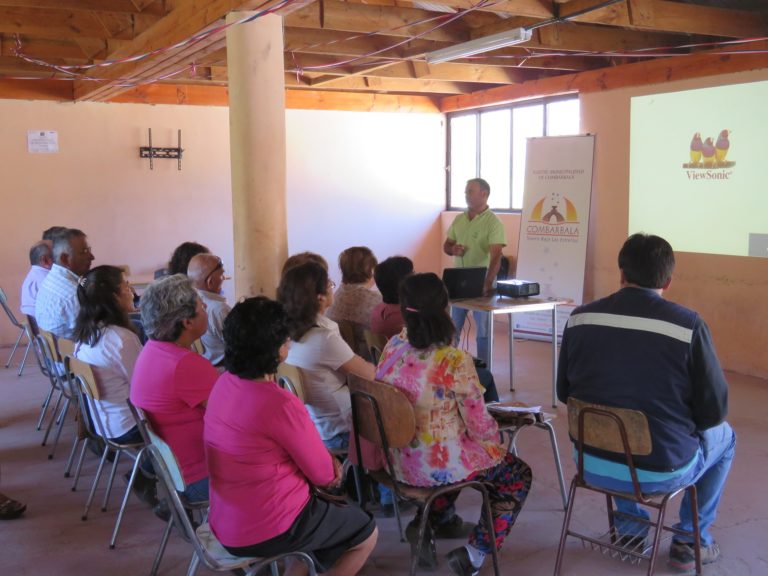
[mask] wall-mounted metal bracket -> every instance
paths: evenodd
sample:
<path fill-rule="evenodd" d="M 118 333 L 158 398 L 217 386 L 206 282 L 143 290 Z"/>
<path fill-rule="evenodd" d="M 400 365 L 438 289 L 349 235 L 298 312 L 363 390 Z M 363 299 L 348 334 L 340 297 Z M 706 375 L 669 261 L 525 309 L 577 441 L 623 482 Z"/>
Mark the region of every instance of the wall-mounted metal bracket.
<path fill-rule="evenodd" d="M 159 158 L 178 159 L 178 170 L 181 171 L 181 161 L 184 150 L 181 147 L 181 129 L 178 130 L 178 144 L 176 148 L 160 147 L 153 147 L 152 142 L 152 131 L 150 127 L 148 130 L 149 138 L 149 146 L 144 146 L 140 147 L 140 158 L 150 158 L 150 169 L 153 169 L 153 162 L 154 158 Z"/>

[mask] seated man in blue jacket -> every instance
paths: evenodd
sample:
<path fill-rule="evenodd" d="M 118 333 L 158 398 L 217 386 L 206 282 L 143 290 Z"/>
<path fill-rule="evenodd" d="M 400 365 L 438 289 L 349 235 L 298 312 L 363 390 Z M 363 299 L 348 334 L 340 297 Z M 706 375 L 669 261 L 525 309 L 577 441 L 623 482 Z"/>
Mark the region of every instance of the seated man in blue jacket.
<path fill-rule="evenodd" d="M 639 410 L 647 414 L 652 440 L 651 455 L 634 458 L 643 492 L 670 491 L 692 483 L 696 483 L 703 564 L 718 560 L 720 549 L 710 533 L 735 451 L 735 434 L 726 420 L 728 389 L 707 325 L 696 312 L 664 299 L 661 294 L 670 286 L 675 264 L 674 254 L 669 242 L 657 236 L 636 233 L 627 239 L 619 254 L 618 261 L 621 274 L 621 289 L 616 293 L 576 309 L 567 323 L 560 353 L 557 390 L 559 401 L 566 402 L 570 395 L 583 401 Z M 586 454 L 585 471 L 588 481 L 603 487 L 632 492 L 628 467 L 621 463 L 623 454 L 614 460 L 607 454 Z M 695 566 L 692 540 L 676 535 L 670 549 L 669 565 L 674 569 L 687 572 Z M 648 526 L 617 518 L 616 528 L 623 537 L 644 536 Z M 648 518 L 647 512 L 632 502 L 616 498 L 617 510 L 631 515 Z M 679 528 L 693 530 L 687 493 L 681 503 Z"/>

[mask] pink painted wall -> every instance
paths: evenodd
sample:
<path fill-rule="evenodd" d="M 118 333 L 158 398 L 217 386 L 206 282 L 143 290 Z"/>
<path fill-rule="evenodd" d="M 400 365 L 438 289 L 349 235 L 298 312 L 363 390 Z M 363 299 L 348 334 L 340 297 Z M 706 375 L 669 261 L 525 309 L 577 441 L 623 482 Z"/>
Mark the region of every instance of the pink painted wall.
<path fill-rule="evenodd" d="M 149 278 L 155 269 L 164 266 L 174 247 L 185 239 L 202 242 L 223 258 L 226 270 L 233 271 L 232 211 L 230 185 L 228 112 L 227 108 L 121 104 L 70 104 L 0 100 L 0 220 L 5 240 L 0 247 L 0 285 L 7 291 L 12 308 L 18 311 L 18 290 L 28 269 L 28 248 L 49 225 L 65 225 L 81 228 L 88 234 L 96 259 L 94 264 L 129 264 L 135 282 Z M 316 250 L 334 264 L 341 249 L 354 244 L 369 244 L 380 258 L 397 253 L 412 257 L 420 269 L 439 269 L 439 216 L 444 204 L 443 160 L 445 156 L 443 117 L 438 114 L 376 114 L 293 111 L 287 111 L 289 250 Z M 175 146 L 177 129 L 181 128 L 184 157 L 180 173 L 174 160 L 156 160 L 154 171 L 138 155 L 139 146 L 146 145 L 148 127 L 152 127 L 154 146 Z M 29 130 L 58 130 L 60 153 L 44 155 L 27 153 L 26 138 Z M 0 344 L 11 344 L 18 333 L 0 316 Z M 232 299 L 232 282 L 225 284 L 225 293 Z"/>
<path fill-rule="evenodd" d="M 619 279 L 616 256 L 628 233 L 630 98 L 634 96 L 768 79 L 768 69 L 758 71 L 587 94 L 581 97 L 582 131 L 596 134 L 595 176 L 591 207 L 590 231 L 586 266 L 585 301 L 601 297 L 617 290 Z M 698 311 L 711 328 L 720 359 L 726 368 L 747 374 L 768 378 L 768 356 L 765 352 L 768 341 L 768 301 L 764 296 L 768 290 L 768 259 L 683 253 L 678 253 L 676 272 L 667 297 Z"/>

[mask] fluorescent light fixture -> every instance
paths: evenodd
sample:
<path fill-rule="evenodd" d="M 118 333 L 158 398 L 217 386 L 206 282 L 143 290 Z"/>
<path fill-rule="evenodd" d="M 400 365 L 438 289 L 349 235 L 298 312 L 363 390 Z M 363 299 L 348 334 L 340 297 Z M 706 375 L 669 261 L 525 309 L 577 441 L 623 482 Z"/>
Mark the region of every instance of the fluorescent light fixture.
<path fill-rule="evenodd" d="M 434 51 L 426 54 L 425 59 L 428 64 L 436 64 L 470 56 L 495 50 L 529 41 L 532 35 L 531 30 L 520 27 L 506 31 Z"/>

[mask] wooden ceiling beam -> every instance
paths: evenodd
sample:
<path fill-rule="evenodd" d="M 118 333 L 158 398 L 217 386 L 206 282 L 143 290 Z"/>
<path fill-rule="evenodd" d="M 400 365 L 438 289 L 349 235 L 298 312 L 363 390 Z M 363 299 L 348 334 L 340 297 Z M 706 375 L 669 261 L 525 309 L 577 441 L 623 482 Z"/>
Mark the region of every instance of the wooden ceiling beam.
<path fill-rule="evenodd" d="M 108 12 L 132 14 L 142 14 L 162 16 L 166 13 L 162 1 L 148 0 L 0 0 L 0 7 L 9 7 L 64 10 Z"/>
<path fill-rule="evenodd" d="M 76 42 L 71 40 L 57 40 L 30 38 L 22 38 L 22 44 L 21 48 L 23 53 L 30 57 L 48 60 L 59 60 L 63 61 L 76 60 L 81 63 L 85 60 L 85 56 Z M 0 35 L 0 52 L 2 55 L 11 56 L 15 54 L 16 44 L 15 39 L 10 35 Z"/>
<path fill-rule="evenodd" d="M 102 38 L 108 35 L 103 25 L 95 16 L 93 12 L 54 10 L 43 10 L 27 8 L 0 7 L 0 33 L 15 34 L 27 34 L 37 37 L 57 40 L 64 39 L 74 39 L 80 37 L 89 37 Z M 125 31 L 115 36 L 123 38 L 132 38 L 131 31 Z"/>
<path fill-rule="evenodd" d="M 541 48 L 551 50 L 596 52 L 606 52 L 670 46 L 690 42 L 687 36 L 670 35 L 602 26 L 564 22 L 545 26 L 534 30 L 531 41 L 518 46 L 517 49 L 534 49 Z M 472 30 L 471 34 L 474 39 L 510 29 L 504 22 L 497 25 Z"/>
<path fill-rule="evenodd" d="M 235 10 L 250 10 L 264 4 L 259 0 L 207 0 L 195 2 L 181 2 L 171 12 L 133 40 L 131 43 L 109 55 L 109 59 L 117 59 L 150 52 L 156 49 L 165 47 L 186 39 L 217 23 L 228 13 Z M 156 56 L 142 60 L 113 66 L 100 71 L 100 76 L 107 81 L 96 86 L 91 82 L 75 81 L 75 100 L 89 100 L 110 99 L 126 88 L 122 86 L 124 78 L 156 74 L 156 70 L 165 69 L 183 62 L 189 62 L 191 57 L 224 39 L 224 34 L 219 34 L 178 50 L 162 53 Z"/>
<path fill-rule="evenodd" d="M 316 2 L 287 15 L 284 19 L 285 27 L 334 30 L 357 33 L 378 33 L 385 36 L 408 37 L 424 33 L 422 38 L 457 43 L 470 39 L 465 25 L 455 22 L 428 32 L 439 23 L 433 20 L 426 23 L 410 25 L 409 24 L 434 17 L 436 13 L 426 10 L 407 8 L 394 8 L 347 3 L 336 0 L 325 0 L 321 3 Z"/>
<path fill-rule="evenodd" d="M 419 95 L 398 95 L 346 92 L 323 92 L 311 90 L 292 90 L 285 90 L 286 109 L 346 110 L 351 111 L 439 113 L 435 98 Z M 132 89 L 114 98 L 112 102 L 156 104 L 228 106 L 228 89 L 215 86 L 201 86 L 156 84 Z M 25 86 L 18 89 L 20 94 L 25 95 L 30 91 Z M 0 82 L 0 92 L 5 89 L 5 83 Z M 53 99 L 66 99 L 61 97 Z"/>
<path fill-rule="evenodd" d="M 338 91 L 366 91 L 389 92 L 446 94 L 468 94 L 478 89 L 478 85 L 458 82 L 428 81 L 409 79 L 396 79 L 361 76 L 351 76 L 345 78 L 341 78 L 327 89 Z M 286 75 L 286 87 L 305 88 L 307 84 L 296 81 L 295 76 Z M 308 86 L 314 87 L 314 84 Z"/>
<path fill-rule="evenodd" d="M 73 87 L 71 82 L 55 80 L 45 80 L 43 79 L 30 81 L 6 79 L 0 79 L 0 98 L 5 99 L 34 100 L 49 100 L 71 102 L 73 95 Z"/>
<path fill-rule="evenodd" d="M 768 54 L 745 54 L 739 55 L 719 54 L 715 51 L 708 53 L 700 53 L 677 57 L 652 60 L 609 68 L 559 76 L 527 82 L 522 84 L 498 87 L 462 96 L 447 97 L 440 102 L 441 109 L 444 113 L 511 102 L 536 97 L 578 92 L 583 93 L 598 92 L 636 86 L 667 83 L 686 79 L 733 73 L 743 71 L 768 68 Z"/>
<path fill-rule="evenodd" d="M 433 4 L 437 6 L 444 6 L 458 11 L 476 7 L 476 11 L 482 11 L 541 19 L 547 19 L 554 16 L 553 2 L 549 0 L 502 0 L 498 2 L 491 2 L 486 6 L 477 6 L 477 0 L 436 0 Z M 389 0 L 373 1 L 369 0 L 346 0 L 349 4 L 357 3 L 369 5 L 394 6 L 402 7 L 415 5 L 417 2 L 397 0 L 396 4 Z"/>
<path fill-rule="evenodd" d="M 733 9 L 727 9 L 662 0 L 626 0 L 608 7 L 572 17 L 572 21 L 623 27 L 636 30 L 649 30 L 676 33 L 731 37 L 736 38 L 768 36 L 768 23 L 763 15 L 752 11 Z M 586 4 L 591 5 L 593 0 L 574 0 L 561 6 L 560 17 L 570 18 L 569 14 L 574 14 Z"/>
<path fill-rule="evenodd" d="M 469 64 L 446 63 L 430 65 L 422 61 L 410 61 L 394 63 L 371 72 L 365 75 L 388 78 L 466 82 L 485 84 L 509 84 L 522 82 L 531 79 L 531 74 L 518 69 L 493 66 L 488 66 Z"/>

